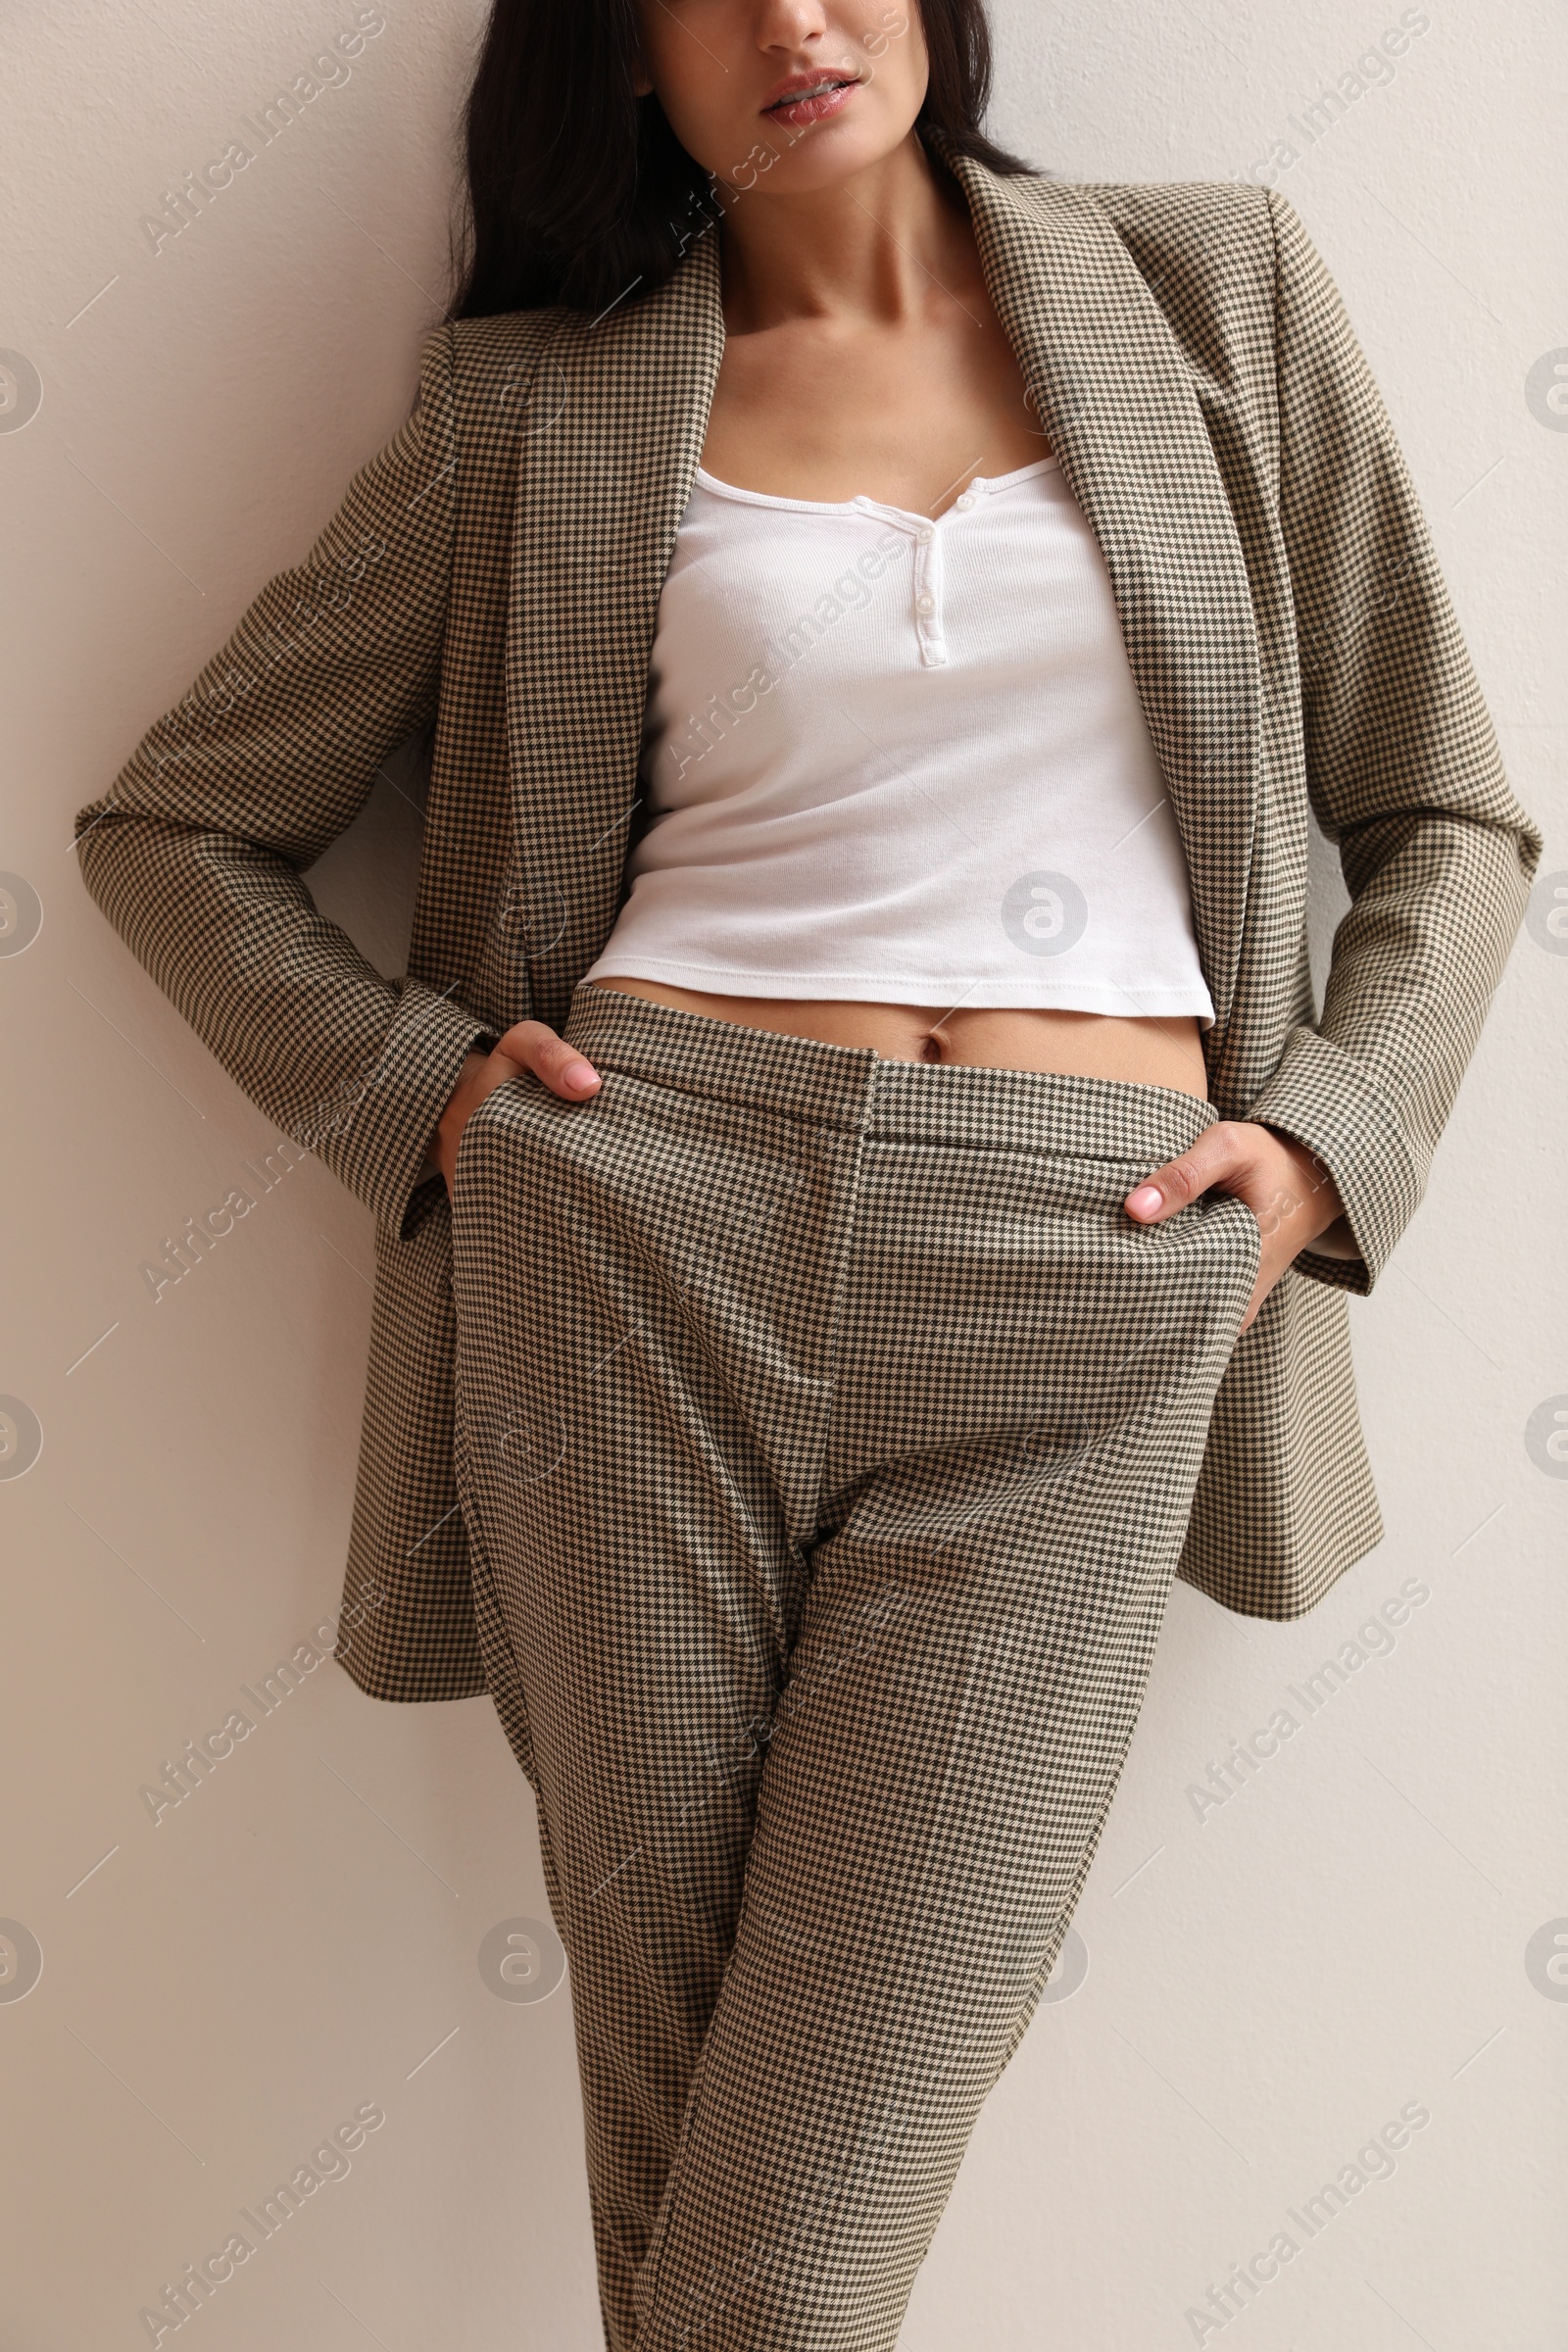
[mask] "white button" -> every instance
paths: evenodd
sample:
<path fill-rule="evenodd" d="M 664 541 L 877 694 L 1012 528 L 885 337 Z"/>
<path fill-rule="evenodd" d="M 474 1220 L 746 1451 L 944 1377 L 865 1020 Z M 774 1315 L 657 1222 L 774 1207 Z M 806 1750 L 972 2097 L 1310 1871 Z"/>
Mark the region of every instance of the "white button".
<path fill-rule="evenodd" d="M 928 544 L 932 539 L 934 534 L 931 528 L 923 525 L 916 533 L 917 541 L 921 544 Z"/>
<path fill-rule="evenodd" d="M 966 493 L 958 497 L 955 503 L 957 510 L 963 512 L 969 511 L 975 504 L 974 498 Z"/>
<path fill-rule="evenodd" d="M 935 611 L 935 597 L 929 593 L 921 593 L 915 598 L 916 610 L 922 613 L 929 613 Z"/>

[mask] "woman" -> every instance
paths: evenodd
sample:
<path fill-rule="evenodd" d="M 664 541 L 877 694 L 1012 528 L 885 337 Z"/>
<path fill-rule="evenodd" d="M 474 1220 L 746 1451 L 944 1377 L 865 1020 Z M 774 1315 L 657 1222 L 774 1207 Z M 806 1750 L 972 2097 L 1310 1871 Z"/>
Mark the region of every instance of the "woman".
<path fill-rule="evenodd" d="M 605 2331 L 613 2352 L 890 2346 L 983 2098 L 1021 2037 L 1059 1950 L 1127 1753 L 1173 1574 L 1250 1615 L 1300 1615 L 1381 1534 L 1349 1372 L 1346 1293 L 1369 1291 L 1415 1207 L 1543 847 L 1508 786 L 1409 479 L 1338 298 L 1289 204 L 1236 186 L 1070 186 L 1034 174 L 980 134 L 989 57 L 979 0 L 866 14 L 845 0 L 645 0 L 637 11 L 499 0 L 468 111 L 472 255 L 453 318 L 425 342 L 416 413 L 355 483 L 302 568 L 276 579 L 78 827 L 87 885 L 232 1074 L 375 1210 L 378 1283 L 343 1662 L 366 1690 L 396 1699 L 491 1693 L 537 1799 L 550 1900 L 570 1960 Z M 387 982 L 315 909 L 299 874 L 354 816 L 387 750 L 433 716 L 432 788 L 409 978 Z M 1308 809 L 1338 846 L 1351 897 L 1317 1017 L 1304 940 Z"/>

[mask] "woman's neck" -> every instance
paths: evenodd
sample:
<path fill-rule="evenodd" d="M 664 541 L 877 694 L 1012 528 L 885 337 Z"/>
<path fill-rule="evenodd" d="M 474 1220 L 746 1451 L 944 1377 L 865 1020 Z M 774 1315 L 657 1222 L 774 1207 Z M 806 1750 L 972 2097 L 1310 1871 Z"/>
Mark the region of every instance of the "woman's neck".
<path fill-rule="evenodd" d="M 966 207 L 947 192 L 913 130 L 897 148 L 849 181 L 781 198 L 768 194 L 765 177 L 729 198 L 720 235 L 726 331 L 744 335 L 804 318 L 896 325 L 919 314 L 937 284 L 954 293 L 978 276 L 978 260 Z"/>

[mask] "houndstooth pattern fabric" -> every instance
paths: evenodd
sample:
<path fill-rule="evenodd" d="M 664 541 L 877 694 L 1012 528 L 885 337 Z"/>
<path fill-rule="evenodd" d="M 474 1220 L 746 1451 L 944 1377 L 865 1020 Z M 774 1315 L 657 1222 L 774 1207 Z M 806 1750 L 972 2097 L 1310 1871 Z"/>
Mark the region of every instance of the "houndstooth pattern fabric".
<path fill-rule="evenodd" d="M 701 451 L 723 341 L 717 239 L 698 237 L 667 284 L 594 320 L 559 308 L 457 323 L 426 338 L 415 416 L 358 476 L 304 563 L 266 585 L 175 710 L 159 719 L 77 828 L 83 879 L 142 961 L 256 1102 L 316 1150 L 376 1215 L 376 1298 L 348 1584 L 377 1592 L 343 1659 L 364 1690 L 394 1699 L 459 1698 L 486 1688 L 452 1460 L 452 1236 L 444 1188 L 421 1177 L 427 1143 L 467 1050 L 529 1014 L 558 1025 L 614 920 L 638 801 L 637 763 L 658 598 Z M 1179 1572 L 1229 1608 L 1275 1619 L 1304 1612 L 1383 1532 L 1355 1402 L 1346 1291 L 1370 1291 L 1412 1213 L 1522 914 L 1543 839 L 1510 791 L 1413 486 L 1337 292 L 1286 198 L 1229 184 L 1090 185 L 997 175 L 955 156 L 991 291 L 1044 426 L 1104 556 L 1136 683 L 1184 841 L 1202 971 L 1219 1017 L 1203 1039 L 1211 1097 L 1223 1116 L 1265 1120 L 1311 1147 L 1337 1183 L 1361 1257 L 1300 1255 L 1237 1347 L 1221 1387 Z M 303 873 L 358 812 L 388 751 L 433 724 L 432 780 L 408 976 L 390 981 L 315 910 Z M 1337 845 L 1350 895 L 1320 1011 L 1311 998 L 1305 905 L 1309 808 Z"/>
<path fill-rule="evenodd" d="M 458 1455 L 490 1688 L 537 1800 L 550 1901 L 569 1957 L 606 2341 L 624 2352 L 880 2352 L 891 2345 L 984 2097 L 1020 2040 L 1059 1951 L 1132 1739 L 1219 1387 L 1256 1276 L 1260 1232 L 1243 1202 L 1213 1194 L 1160 1228 L 1136 1227 L 1120 1207 L 1141 1167 L 1188 1148 L 1218 1114 L 1199 1098 L 1138 1084 L 911 1062 L 749 1030 L 585 984 L 564 1031 L 605 1076 L 589 1104 L 567 1104 L 525 1076 L 492 1094 L 464 1130 L 454 1197 Z"/>

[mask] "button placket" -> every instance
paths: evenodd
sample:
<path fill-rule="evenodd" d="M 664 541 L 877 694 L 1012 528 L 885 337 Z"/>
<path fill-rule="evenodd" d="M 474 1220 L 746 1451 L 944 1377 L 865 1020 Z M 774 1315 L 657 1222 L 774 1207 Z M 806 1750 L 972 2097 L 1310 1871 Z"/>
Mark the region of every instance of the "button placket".
<path fill-rule="evenodd" d="M 943 568 L 942 556 L 943 535 L 938 524 L 921 524 L 915 534 L 915 559 L 912 583 L 914 617 L 923 665 L 940 666 L 947 661 L 942 605 Z"/>
<path fill-rule="evenodd" d="M 899 508 L 883 505 L 861 495 L 852 503 L 863 513 L 877 514 L 911 538 L 914 559 L 910 588 L 911 606 L 923 666 L 941 666 L 948 662 L 945 632 L 944 594 L 943 521 L 920 520 Z M 954 502 L 952 513 L 969 514 L 979 506 L 992 485 L 985 477 L 976 476 Z"/>

